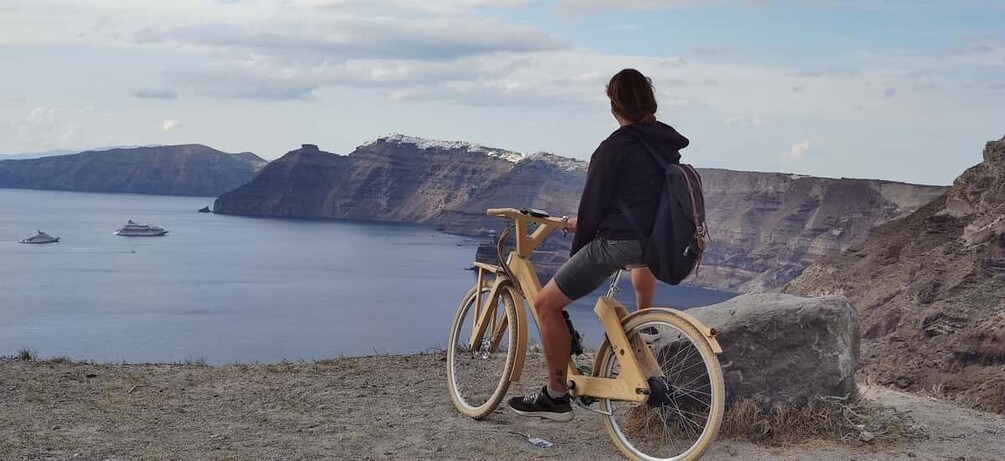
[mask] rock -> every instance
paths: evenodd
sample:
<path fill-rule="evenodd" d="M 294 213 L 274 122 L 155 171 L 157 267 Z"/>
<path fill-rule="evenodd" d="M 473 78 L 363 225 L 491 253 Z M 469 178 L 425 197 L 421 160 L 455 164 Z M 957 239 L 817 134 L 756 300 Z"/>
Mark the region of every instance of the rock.
<path fill-rule="evenodd" d="M 868 443 L 872 442 L 875 438 L 875 435 L 871 432 L 867 431 L 864 431 L 860 433 L 859 440 L 864 443 Z"/>
<path fill-rule="evenodd" d="M 721 304 L 686 311 L 706 325 L 717 330 L 717 338 L 724 351 L 719 357 L 725 379 L 728 403 L 741 398 L 753 397 L 769 404 L 781 403 L 801 406 L 820 396 L 846 397 L 855 391 L 854 374 L 857 366 L 859 351 L 859 334 L 856 312 L 844 297 L 803 298 L 781 294 L 753 294 L 739 296 Z"/>

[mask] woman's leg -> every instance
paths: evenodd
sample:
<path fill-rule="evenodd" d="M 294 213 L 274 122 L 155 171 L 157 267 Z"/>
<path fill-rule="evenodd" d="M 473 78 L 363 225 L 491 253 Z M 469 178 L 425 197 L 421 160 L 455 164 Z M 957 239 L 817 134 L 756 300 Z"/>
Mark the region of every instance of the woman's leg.
<path fill-rule="evenodd" d="M 652 302 L 657 281 L 655 277 L 647 267 L 637 267 L 630 270 L 631 274 L 632 284 L 636 294 L 637 306 L 639 310 L 652 307 Z"/>
<path fill-rule="evenodd" d="M 567 368 L 570 358 L 571 342 L 570 333 L 565 322 L 562 312 L 571 301 L 557 286 L 554 280 L 550 280 L 541 290 L 534 301 L 539 315 L 541 338 L 547 365 L 548 387 L 553 392 L 562 393 L 567 390 Z"/>

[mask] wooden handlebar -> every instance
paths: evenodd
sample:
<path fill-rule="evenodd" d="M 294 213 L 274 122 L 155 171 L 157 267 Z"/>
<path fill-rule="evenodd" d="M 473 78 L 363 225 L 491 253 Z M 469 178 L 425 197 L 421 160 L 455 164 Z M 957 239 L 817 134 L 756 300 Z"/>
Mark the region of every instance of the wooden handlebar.
<path fill-rule="evenodd" d="M 504 216 L 508 213 L 519 213 L 519 210 L 511 208 L 491 208 L 487 210 L 487 215 L 494 216 Z"/>
<path fill-rule="evenodd" d="M 520 210 L 513 208 L 494 208 L 486 210 L 488 215 L 493 216 L 503 217 L 516 220 L 521 220 L 538 223 L 543 225 L 555 227 L 564 227 L 568 225 L 568 218 L 564 217 L 560 218 L 556 217 L 536 217 L 529 214 L 523 214 Z"/>

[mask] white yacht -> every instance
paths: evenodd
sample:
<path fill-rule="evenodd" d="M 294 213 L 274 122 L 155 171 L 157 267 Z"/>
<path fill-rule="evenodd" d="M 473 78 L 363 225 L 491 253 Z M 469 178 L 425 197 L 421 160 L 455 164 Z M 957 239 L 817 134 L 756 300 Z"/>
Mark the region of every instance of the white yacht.
<path fill-rule="evenodd" d="M 138 224 L 131 220 L 129 220 L 127 224 L 115 231 L 115 235 L 124 236 L 162 236 L 168 233 L 168 231 L 158 226 L 150 224 Z"/>
<path fill-rule="evenodd" d="M 22 239 L 18 243 L 31 244 L 37 244 L 54 243 L 59 241 L 59 237 L 54 237 L 40 230 L 38 230 L 36 235 Z"/>

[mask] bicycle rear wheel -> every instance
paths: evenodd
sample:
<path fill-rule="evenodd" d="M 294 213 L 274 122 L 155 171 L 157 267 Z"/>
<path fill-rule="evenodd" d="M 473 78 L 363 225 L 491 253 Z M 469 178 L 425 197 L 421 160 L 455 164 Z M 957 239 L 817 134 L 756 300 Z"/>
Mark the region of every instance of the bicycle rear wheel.
<path fill-rule="evenodd" d="M 630 319 L 624 325 L 627 336 L 634 349 L 648 348 L 655 360 L 648 382 L 650 389 L 649 400 L 641 403 L 600 399 L 600 409 L 611 414 L 604 418 L 605 427 L 619 449 L 631 459 L 650 460 L 694 460 L 700 458 L 718 434 L 724 410 L 725 392 L 721 369 L 717 358 L 706 339 L 695 326 L 670 312 L 653 309 Z M 598 376 L 612 379 L 620 373 L 620 365 L 606 339 L 598 351 L 599 359 Z"/>
<path fill-rule="evenodd" d="M 510 287 L 504 287 L 497 291 L 495 304 L 489 314 L 485 332 L 474 339 L 474 325 L 490 304 L 490 287 L 473 287 L 463 299 L 454 318 L 448 342 L 447 359 L 447 379 L 451 398 L 458 410 L 474 419 L 484 419 L 496 409 L 508 390 L 510 376 L 515 362 L 518 327 L 517 304 L 518 297 Z"/>

